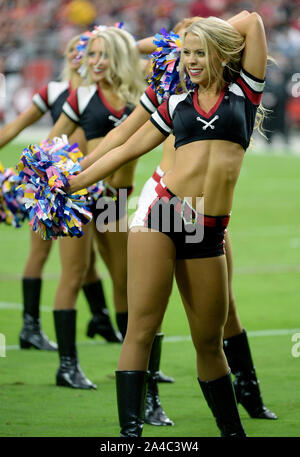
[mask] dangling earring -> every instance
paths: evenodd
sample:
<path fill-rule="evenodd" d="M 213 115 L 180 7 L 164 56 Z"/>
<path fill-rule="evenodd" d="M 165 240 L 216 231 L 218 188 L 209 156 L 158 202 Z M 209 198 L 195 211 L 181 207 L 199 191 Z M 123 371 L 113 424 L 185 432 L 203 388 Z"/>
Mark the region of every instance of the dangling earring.
<path fill-rule="evenodd" d="M 228 64 L 224 61 L 221 63 L 222 67 L 224 67 Z"/>

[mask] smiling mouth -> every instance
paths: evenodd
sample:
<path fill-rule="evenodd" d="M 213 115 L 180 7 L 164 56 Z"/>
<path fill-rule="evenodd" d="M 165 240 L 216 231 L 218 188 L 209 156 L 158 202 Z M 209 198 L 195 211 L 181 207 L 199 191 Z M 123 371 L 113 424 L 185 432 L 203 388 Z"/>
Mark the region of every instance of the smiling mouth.
<path fill-rule="evenodd" d="M 189 71 L 191 76 L 198 76 L 202 73 L 203 69 L 191 69 L 190 67 Z"/>
<path fill-rule="evenodd" d="M 105 70 L 97 68 L 93 68 L 93 72 L 98 74 L 103 72 Z"/>

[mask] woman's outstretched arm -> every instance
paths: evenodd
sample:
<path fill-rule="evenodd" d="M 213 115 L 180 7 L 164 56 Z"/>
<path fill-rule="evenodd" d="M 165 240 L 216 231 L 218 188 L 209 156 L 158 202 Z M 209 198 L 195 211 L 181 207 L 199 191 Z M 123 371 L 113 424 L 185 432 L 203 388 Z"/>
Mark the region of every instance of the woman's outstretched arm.
<path fill-rule="evenodd" d="M 26 128 L 36 122 L 42 117 L 44 113 L 33 103 L 32 103 L 29 108 L 22 113 L 15 119 L 11 122 L 4 126 L 0 131 L 0 148 L 4 146 L 12 140 L 21 132 Z"/>
<path fill-rule="evenodd" d="M 94 163 L 105 154 L 109 151 L 121 145 L 127 141 L 143 124 L 149 120 L 150 114 L 139 104 L 130 115 L 119 125 L 110 131 L 99 143 L 97 147 L 82 160 L 81 165 L 83 171 Z"/>
<path fill-rule="evenodd" d="M 148 120 L 126 143 L 110 151 L 98 160 L 91 166 L 82 172 L 70 179 L 68 192 L 72 193 L 83 188 L 85 188 L 98 181 L 108 176 L 125 164 L 140 157 L 153 149 L 163 142 L 167 138 Z"/>

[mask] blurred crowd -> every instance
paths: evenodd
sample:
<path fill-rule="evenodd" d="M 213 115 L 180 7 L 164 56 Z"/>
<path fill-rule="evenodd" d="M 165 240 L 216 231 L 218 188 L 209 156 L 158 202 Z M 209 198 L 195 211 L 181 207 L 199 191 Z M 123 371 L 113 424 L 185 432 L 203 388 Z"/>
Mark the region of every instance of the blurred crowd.
<path fill-rule="evenodd" d="M 268 137 L 271 142 L 275 133 L 281 134 L 287 144 L 289 140 L 290 132 L 300 130 L 300 0 L 147 0 L 69 0 L 0 0 L 0 73 L 6 77 L 0 79 L 0 122 L 8 122 L 27 107 L 34 92 L 50 79 L 59 79 L 63 60 L 63 51 L 67 42 L 75 35 L 91 28 L 96 24 L 111 25 L 120 21 L 124 22 L 125 28 L 133 34 L 137 40 L 155 34 L 164 26 L 168 31 L 182 18 L 196 15 L 204 17 L 217 16 L 225 19 L 245 9 L 249 11 L 256 11 L 263 17 L 268 39 L 269 52 L 278 63 L 269 65 L 267 75 L 267 82 L 263 102 L 266 107 L 272 109 L 272 113 L 267 122 Z"/>

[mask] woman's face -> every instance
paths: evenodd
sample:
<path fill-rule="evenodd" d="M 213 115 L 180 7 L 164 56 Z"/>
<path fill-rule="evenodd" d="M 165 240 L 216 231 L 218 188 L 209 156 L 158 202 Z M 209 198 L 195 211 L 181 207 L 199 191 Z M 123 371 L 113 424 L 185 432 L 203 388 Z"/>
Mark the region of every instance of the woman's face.
<path fill-rule="evenodd" d="M 80 60 L 76 59 L 77 55 L 78 55 L 77 46 L 80 43 L 76 42 L 69 48 L 69 49 L 67 53 L 67 59 L 69 67 L 72 70 L 77 70 L 80 66 L 81 64 Z"/>
<path fill-rule="evenodd" d="M 182 51 L 182 57 L 184 66 L 192 82 L 201 86 L 207 86 L 209 80 L 208 65 L 208 61 L 203 44 L 202 44 L 200 39 L 193 33 L 188 33 L 185 37 L 183 42 Z M 218 63 L 216 58 L 212 56 L 213 64 L 214 66 L 219 65 L 221 70 L 221 67 Z"/>
<path fill-rule="evenodd" d="M 100 38 L 97 38 L 92 41 L 90 49 L 88 53 L 87 63 L 94 82 L 98 83 L 106 79 L 106 72 L 109 66 L 109 60 L 108 56 L 103 49 L 102 43 Z"/>

